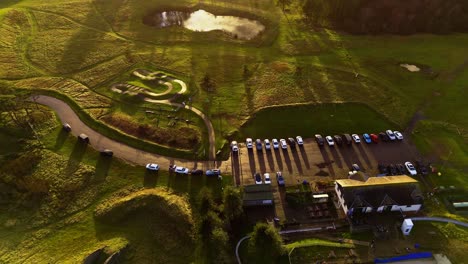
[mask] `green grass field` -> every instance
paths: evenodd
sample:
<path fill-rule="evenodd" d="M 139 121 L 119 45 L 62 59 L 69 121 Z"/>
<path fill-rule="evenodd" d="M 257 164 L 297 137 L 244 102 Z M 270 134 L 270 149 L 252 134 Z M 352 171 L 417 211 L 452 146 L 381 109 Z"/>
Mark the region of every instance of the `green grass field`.
<path fill-rule="evenodd" d="M 277 138 L 294 137 L 298 135 L 309 138 L 316 134 L 323 134 L 328 135 L 346 133 L 374 133 L 390 129 L 399 129 L 396 125 L 386 120 L 386 117 L 380 115 L 365 105 L 357 104 L 343 104 L 302 105 L 296 106 L 282 106 L 263 109 L 256 113 L 253 118 L 241 127 L 240 133 L 242 137 L 263 138 L 275 137 Z"/>

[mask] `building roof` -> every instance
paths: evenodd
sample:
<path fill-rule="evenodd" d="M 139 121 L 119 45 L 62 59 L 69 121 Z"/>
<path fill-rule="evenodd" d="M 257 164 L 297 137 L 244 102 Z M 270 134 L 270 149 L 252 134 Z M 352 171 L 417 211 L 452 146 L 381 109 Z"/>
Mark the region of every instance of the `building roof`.
<path fill-rule="evenodd" d="M 338 180 L 336 182 L 344 200 L 348 208 L 371 207 L 377 208 L 381 206 L 402 205 L 422 204 L 422 195 L 418 187 L 417 181 L 408 176 L 387 176 L 385 177 L 372 177 L 364 182 L 350 179 Z"/>
<path fill-rule="evenodd" d="M 368 181 L 363 181 L 352 179 L 344 179 L 336 180 L 337 183 L 344 188 L 356 187 L 371 186 L 387 185 L 400 184 L 418 183 L 418 181 L 406 175 L 398 175 L 396 176 L 371 177 L 370 177 L 366 180 Z"/>

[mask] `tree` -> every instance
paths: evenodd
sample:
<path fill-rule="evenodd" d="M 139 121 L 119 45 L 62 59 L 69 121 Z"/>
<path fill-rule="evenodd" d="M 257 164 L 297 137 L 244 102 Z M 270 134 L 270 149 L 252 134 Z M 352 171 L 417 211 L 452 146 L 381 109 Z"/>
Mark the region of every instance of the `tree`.
<path fill-rule="evenodd" d="M 215 228 L 212 232 L 210 242 L 210 259 L 212 263 L 232 263 L 231 259 L 228 249 L 229 251 L 229 238 L 227 233 L 221 228 Z"/>
<path fill-rule="evenodd" d="M 215 205 L 212 194 L 211 190 L 206 187 L 203 187 L 200 191 L 198 195 L 198 200 L 199 212 L 201 216 L 203 216 L 207 214 L 211 211 L 215 209 Z"/>
<path fill-rule="evenodd" d="M 223 196 L 223 202 L 224 206 L 223 211 L 225 218 L 230 221 L 237 219 L 243 214 L 243 204 L 242 200 L 241 193 L 238 189 L 232 186 L 228 186 L 224 189 Z"/>
<path fill-rule="evenodd" d="M 277 2 L 281 7 L 283 12 L 285 12 L 286 6 L 287 6 L 291 5 L 292 1 L 293 0 L 278 0 Z"/>
<path fill-rule="evenodd" d="M 206 216 L 202 217 L 199 223 L 198 231 L 201 237 L 204 242 L 209 241 L 211 235 L 214 229 L 218 228 L 222 226 L 222 222 L 218 215 L 214 212 L 213 211 L 209 211 L 206 215 Z"/>
<path fill-rule="evenodd" d="M 201 84 L 200 84 L 202 88 L 209 92 L 213 92 L 215 89 L 215 85 L 216 85 L 214 81 L 208 74 L 205 74 L 204 78 L 202 79 Z"/>
<path fill-rule="evenodd" d="M 282 239 L 276 229 L 272 226 L 265 223 L 257 223 L 251 235 L 248 246 L 249 246 L 249 252 L 252 258 L 256 260 L 255 264 L 256 263 L 271 263 L 275 262 L 280 255 L 284 254 L 285 250 Z"/>

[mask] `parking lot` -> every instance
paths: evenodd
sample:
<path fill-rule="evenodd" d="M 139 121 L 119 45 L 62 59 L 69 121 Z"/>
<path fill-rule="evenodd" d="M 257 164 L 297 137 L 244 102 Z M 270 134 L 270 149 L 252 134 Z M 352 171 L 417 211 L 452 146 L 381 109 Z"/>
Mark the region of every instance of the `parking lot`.
<path fill-rule="evenodd" d="M 330 147 L 326 145 L 322 147 L 318 146 L 313 138 L 304 139 L 304 145 L 295 148 L 277 149 L 258 151 L 254 148 L 249 150 L 245 147 L 245 144 L 240 144 L 238 153 L 233 152 L 231 158 L 232 173 L 238 185 L 244 185 L 255 184 L 253 176 L 257 172 L 262 174 L 267 172 L 271 174 L 272 178 L 272 182 L 276 182 L 275 171 L 282 171 L 287 185 L 303 182 L 305 180 L 309 181 L 330 180 L 338 179 L 347 177 L 353 163 L 358 164 L 363 172 L 368 173 L 369 176 L 374 176 L 378 174 L 378 164 L 392 164 L 401 163 L 414 160 L 417 154 L 413 147 L 404 141 L 381 142 L 377 144 L 353 143 L 349 146 L 346 145 Z"/>

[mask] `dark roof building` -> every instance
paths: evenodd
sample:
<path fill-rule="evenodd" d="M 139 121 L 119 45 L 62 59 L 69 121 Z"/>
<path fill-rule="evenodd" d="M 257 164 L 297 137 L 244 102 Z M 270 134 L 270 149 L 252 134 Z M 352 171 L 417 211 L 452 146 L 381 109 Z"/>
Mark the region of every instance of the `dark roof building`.
<path fill-rule="evenodd" d="M 243 197 L 243 205 L 247 207 L 250 206 L 268 206 L 273 205 L 274 197 L 271 189 L 271 185 L 267 184 L 262 184 L 260 185 L 248 185 L 244 186 Z"/>

